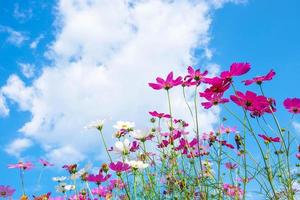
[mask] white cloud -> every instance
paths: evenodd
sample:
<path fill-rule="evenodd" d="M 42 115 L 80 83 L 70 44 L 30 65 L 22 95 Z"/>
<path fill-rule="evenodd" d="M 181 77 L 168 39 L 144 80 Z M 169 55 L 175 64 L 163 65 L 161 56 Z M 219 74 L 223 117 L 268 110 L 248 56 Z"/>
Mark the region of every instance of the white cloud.
<path fill-rule="evenodd" d="M 20 21 L 24 21 L 29 20 L 32 16 L 33 14 L 32 9 L 26 9 L 28 10 L 20 9 L 19 3 L 18 5 L 17 2 L 14 6 L 13 16 Z"/>
<path fill-rule="evenodd" d="M 30 44 L 30 48 L 33 49 L 37 48 L 37 47 L 40 42 L 44 37 L 43 33 L 42 35 L 41 33 L 38 37 L 33 40 Z"/>
<path fill-rule="evenodd" d="M 0 116 L 8 116 L 9 114 L 9 108 L 7 107 L 5 99 L 1 93 L 0 94 Z"/>
<path fill-rule="evenodd" d="M 40 76 L 34 80 L 33 85 L 27 86 L 16 75 L 12 75 L 2 90 L 5 97 L 18 104 L 21 110 L 29 111 L 32 115 L 32 119 L 25 124 L 20 130 L 26 136 L 32 138 L 42 146 L 52 161 L 76 161 L 84 159 L 84 154 L 92 152 L 99 155 L 99 147 L 100 141 L 97 135 L 83 129 L 88 122 L 99 119 L 112 117 L 113 121 L 122 120 L 128 120 L 135 121 L 138 127 L 144 128 L 145 122 L 149 117 L 146 113 L 150 110 L 167 111 L 166 93 L 151 90 L 146 83 L 155 80 L 156 76 L 164 76 L 171 70 L 178 74 L 184 71 L 187 65 L 191 65 L 197 61 L 193 51 L 196 47 L 208 50 L 211 17 L 210 13 L 214 8 L 208 1 L 166 1 L 162 0 L 144 1 L 132 1 L 129 5 L 126 1 L 114 0 L 91 1 L 81 0 L 60 0 L 57 7 L 57 34 L 47 55 L 53 62 L 52 66 L 44 67 Z M 200 110 L 200 126 L 203 131 L 209 130 L 218 120 L 219 108 L 210 111 Z M 171 91 L 176 117 L 190 118 L 188 114 L 179 89 Z M 108 143 L 112 144 L 111 138 L 112 132 L 110 121 L 104 128 Z M 211 57 L 210 51 L 207 57 Z M 215 71 L 217 67 L 211 67 Z"/>
<path fill-rule="evenodd" d="M 4 32 L 8 34 L 8 36 L 6 40 L 7 42 L 16 46 L 19 47 L 27 40 L 28 40 L 27 36 L 24 33 L 16 31 L 13 29 L 9 27 L 0 25 L 0 32 Z"/>
<path fill-rule="evenodd" d="M 25 150 L 33 145 L 32 141 L 30 139 L 26 138 L 18 138 L 16 139 L 5 148 L 5 150 L 8 154 L 13 155 L 17 157 L 20 157 L 20 154 Z"/>
<path fill-rule="evenodd" d="M 300 123 L 295 121 L 292 123 L 292 124 L 295 130 L 299 133 L 300 133 Z"/>
<path fill-rule="evenodd" d="M 18 63 L 19 67 L 20 66 L 22 74 L 27 78 L 32 78 L 34 76 L 35 70 L 35 65 L 26 63 Z"/>

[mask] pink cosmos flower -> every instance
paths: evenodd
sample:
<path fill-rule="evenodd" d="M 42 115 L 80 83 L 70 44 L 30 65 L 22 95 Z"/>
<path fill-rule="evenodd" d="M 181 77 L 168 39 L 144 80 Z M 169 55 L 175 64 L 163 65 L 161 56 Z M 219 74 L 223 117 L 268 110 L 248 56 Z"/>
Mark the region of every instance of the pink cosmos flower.
<path fill-rule="evenodd" d="M 199 85 L 203 79 L 208 73 L 208 71 L 207 70 L 202 73 L 201 74 L 200 69 L 194 70 L 190 65 L 187 70 L 188 70 L 188 74 L 184 79 L 185 83 L 189 83 L 185 85 L 189 86 L 194 85 Z"/>
<path fill-rule="evenodd" d="M 243 183 L 247 183 L 251 181 L 253 178 L 254 177 L 249 177 L 251 178 L 237 178 L 236 180 Z"/>
<path fill-rule="evenodd" d="M 190 142 L 187 140 L 183 138 L 182 137 L 179 141 L 179 146 L 175 147 L 176 152 L 177 151 L 182 150 L 182 154 L 187 154 L 189 149 L 192 148 L 198 144 L 197 139 L 195 138 L 191 141 Z"/>
<path fill-rule="evenodd" d="M 136 152 L 139 148 L 139 143 L 137 141 L 133 141 L 131 144 L 129 151 L 132 152 Z"/>
<path fill-rule="evenodd" d="M 88 175 L 86 179 L 87 181 L 97 183 L 95 184 L 99 185 L 103 182 L 104 182 L 110 178 L 112 176 L 109 174 L 105 175 L 105 177 L 99 170 L 99 173 L 95 175 L 92 174 Z"/>
<path fill-rule="evenodd" d="M 214 77 L 212 78 L 204 78 L 206 79 L 202 81 L 204 82 L 211 85 L 210 87 L 205 89 L 204 93 L 222 93 L 222 94 L 229 89 L 230 85 L 230 81 L 229 80 L 218 77 Z"/>
<path fill-rule="evenodd" d="M 39 161 L 44 167 L 49 166 L 54 166 L 54 164 L 48 162 L 48 161 L 41 159 L 39 159 Z"/>
<path fill-rule="evenodd" d="M 275 138 L 267 136 L 262 134 L 258 134 L 258 136 L 262 138 L 263 140 L 264 138 L 265 143 L 276 142 L 280 142 L 280 138 L 279 137 L 275 137 Z"/>
<path fill-rule="evenodd" d="M 230 66 L 230 70 L 229 71 L 225 71 L 220 74 L 221 78 L 226 79 L 231 81 L 232 77 L 234 76 L 238 76 L 242 75 L 246 73 L 250 70 L 251 67 L 249 63 L 234 63 Z"/>
<path fill-rule="evenodd" d="M 232 149 L 234 149 L 234 146 L 231 144 L 226 142 L 228 141 L 224 140 L 218 140 L 218 142 L 222 145 Z"/>
<path fill-rule="evenodd" d="M 231 133 L 235 133 L 237 131 L 236 127 L 224 127 L 222 124 L 220 131 L 220 133 L 224 133 L 228 134 Z"/>
<path fill-rule="evenodd" d="M 253 79 L 241 81 L 245 83 L 245 85 L 249 85 L 253 83 L 258 83 L 256 84 L 260 85 L 265 81 L 272 80 L 272 79 L 275 75 L 276 73 L 272 70 L 270 70 L 270 71 L 267 75 L 255 77 Z"/>
<path fill-rule="evenodd" d="M 275 112 L 275 109 L 273 107 L 274 100 L 266 98 L 265 96 L 257 95 L 256 93 L 249 91 L 248 90 L 245 94 L 241 93 L 243 92 L 237 91 L 235 95 L 231 95 L 230 97 L 233 102 L 242 107 L 246 110 L 250 111 L 252 116 L 260 116 L 264 114 L 264 112 L 269 112 L 267 113 L 274 112 Z M 272 111 L 271 109 L 272 107 Z"/>
<path fill-rule="evenodd" d="M 212 108 L 211 107 L 219 104 L 223 104 L 229 102 L 229 99 L 225 98 L 222 98 L 223 94 L 224 93 L 200 93 L 202 92 L 199 93 L 200 97 L 204 97 L 204 98 L 209 101 L 207 102 L 202 102 L 201 105 L 206 109 Z"/>
<path fill-rule="evenodd" d="M 33 195 L 34 199 L 35 200 L 49 200 L 51 193 L 52 192 L 48 192 L 48 193 L 41 195 L 37 196 Z"/>
<path fill-rule="evenodd" d="M 24 162 L 20 162 L 16 164 L 10 164 L 9 163 L 8 168 L 17 168 L 21 169 L 26 170 L 32 169 L 34 167 L 32 163 L 30 162 L 26 162 L 22 163 Z"/>
<path fill-rule="evenodd" d="M 157 90 L 163 89 L 168 90 L 175 86 L 180 85 L 182 82 L 182 77 L 180 77 L 180 76 L 175 79 L 173 79 L 173 72 L 170 72 L 167 77 L 166 80 L 162 79 L 161 77 L 157 77 L 156 79 L 157 83 L 148 83 L 149 86 L 154 89 Z"/>
<path fill-rule="evenodd" d="M 163 113 L 159 113 L 156 111 L 152 111 L 154 112 L 149 112 L 150 115 L 154 117 L 163 118 L 170 118 L 172 117 L 168 114 Z"/>
<path fill-rule="evenodd" d="M 14 189 L 9 186 L 0 185 L 0 198 L 3 197 L 1 198 L 6 198 L 10 197 L 14 194 L 15 190 L 16 189 Z"/>
<path fill-rule="evenodd" d="M 236 163 L 227 162 L 226 164 L 225 162 L 225 167 L 230 170 L 236 169 L 238 166 Z"/>
<path fill-rule="evenodd" d="M 120 189 L 126 188 L 125 187 L 125 183 L 121 182 L 123 181 L 119 179 L 112 179 L 111 178 L 110 183 L 108 187 L 110 191 L 111 190 L 115 188 Z"/>
<path fill-rule="evenodd" d="M 121 161 L 116 162 L 118 163 L 110 163 L 109 168 L 114 171 L 119 172 L 127 171 L 131 169 L 129 168 L 131 168 L 129 164 L 121 162 Z"/>
<path fill-rule="evenodd" d="M 239 197 L 237 198 L 241 199 L 244 193 L 244 192 L 239 186 L 235 186 L 230 184 L 223 184 L 223 190 L 225 194 L 226 195 L 233 198 Z"/>
<path fill-rule="evenodd" d="M 288 98 L 284 100 L 284 104 L 283 102 L 285 108 L 290 112 L 294 114 L 299 114 L 300 112 L 300 99 L 298 98 Z"/>

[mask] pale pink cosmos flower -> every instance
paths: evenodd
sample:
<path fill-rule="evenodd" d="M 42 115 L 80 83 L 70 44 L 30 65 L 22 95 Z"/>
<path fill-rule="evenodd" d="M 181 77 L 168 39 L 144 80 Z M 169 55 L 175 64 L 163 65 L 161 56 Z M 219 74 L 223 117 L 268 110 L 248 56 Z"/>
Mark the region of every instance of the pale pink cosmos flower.
<path fill-rule="evenodd" d="M 16 189 L 14 189 L 9 186 L 0 185 L 0 198 L 3 197 L 1 198 L 6 198 L 10 197 L 14 194 L 15 190 Z"/>
<path fill-rule="evenodd" d="M 9 163 L 8 168 L 17 168 L 21 169 L 26 170 L 32 169 L 34 167 L 32 163 L 30 162 L 20 162 L 16 164 L 10 164 Z"/>
<path fill-rule="evenodd" d="M 286 100 L 285 98 L 284 104 L 283 102 L 285 108 L 291 113 L 295 114 L 299 114 L 300 112 L 300 99 L 298 98 L 287 98 Z"/>
<path fill-rule="evenodd" d="M 227 133 L 225 134 L 234 133 L 238 130 L 237 129 L 236 127 L 226 127 L 222 125 L 220 131 L 222 133 Z"/>
<path fill-rule="evenodd" d="M 270 71 L 267 75 L 254 77 L 253 79 L 241 81 L 245 83 L 245 85 L 251 85 L 253 83 L 258 83 L 256 84 L 260 85 L 265 81 L 267 81 L 272 80 L 272 79 L 275 75 L 276 73 L 272 70 L 270 70 Z"/>
<path fill-rule="evenodd" d="M 223 190 L 225 194 L 226 195 L 230 197 L 234 198 L 238 197 L 236 198 L 241 199 L 244 193 L 244 192 L 239 186 L 235 186 L 230 184 L 223 184 Z"/>
<path fill-rule="evenodd" d="M 173 79 L 173 72 L 170 72 L 167 77 L 166 80 L 162 79 L 161 77 L 157 77 L 156 79 L 157 83 L 148 83 L 150 87 L 156 90 L 158 90 L 163 89 L 168 90 L 175 86 L 180 85 L 182 82 L 182 77 L 180 77 L 180 76 L 175 79 Z"/>
<path fill-rule="evenodd" d="M 55 165 L 43 159 L 39 159 L 39 161 L 44 167 L 49 166 L 53 166 Z"/>
<path fill-rule="evenodd" d="M 228 162 L 226 164 L 225 162 L 225 167 L 230 170 L 236 169 L 238 166 L 236 163 Z"/>

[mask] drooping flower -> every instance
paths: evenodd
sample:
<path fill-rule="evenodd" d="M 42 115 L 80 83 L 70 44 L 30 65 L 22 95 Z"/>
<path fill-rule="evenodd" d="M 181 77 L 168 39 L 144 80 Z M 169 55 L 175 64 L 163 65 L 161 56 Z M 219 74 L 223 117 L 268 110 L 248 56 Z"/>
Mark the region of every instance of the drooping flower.
<path fill-rule="evenodd" d="M 298 98 L 288 98 L 284 100 L 284 104 L 283 102 L 285 108 L 291 113 L 295 114 L 299 114 L 300 112 L 300 99 Z"/>
<path fill-rule="evenodd" d="M 77 171 L 77 164 L 72 164 L 68 165 L 65 165 L 61 168 L 67 169 L 70 174 L 75 174 Z"/>
<path fill-rule="evenodd" d="M 9 186 L 0 185 L 0 199 L 1 197 L 4 198 L 12 197 L 13 193 L 14 195 L 15 190 L 16 189 L 14 189 Z"/>
<path fill-rule="evenodd" d="M 208 102 L 202 102 L 201 105 L 206 109 L 212 108 L 211 107 L 219 104 L 223 104 L 229 102 L 229 99 L 225 98 L 221 98 L 223 97 L 223 93 L 199 93 L 200 95 L 200 97 L 204 97 L 207 101 Z"/>
<path fill-rule="evenodd" d="M 182 77 L 180 77 L 180 76 L 175 79 L 173 79 L 173 72 L 170 72 L 167 77 L 166 80 L 162 79 L 161 77 L 157 77 L 156 80 L 157 83 L 148 83 L 150 87 L 154 89 L 154 90 L 158 90 L 163 89 L 168 90 L 175 86 L 180 85 L 182 82 Z"/>
<path fill-rule="evenodd" d="M 190 83 L 185 85 L 189 86 L 194 85 L 199 85 L 204 77 L 208 74 L 208 72 L 206 69 L 202 74 L 200 70 L 201 69 L 194 70 L 196 69 L 192 69 L 194 68 L 190 66 L 186 69 L 188 70 L 188 74 L 184 79 L 185 83 Z"/>
<path fill-rule="evenodd" d="M 267 136 L 262 134 L 258 134 L 258 136 L 262 138 L 263 140 L 264 138 L 264 142 L 267 143 L 276 142 L 280 142 L 280 138 L 279 137 L 275 137 L 275 138 Z"/>
<path fill-rule="evenodd" d="M 236 169 L 238 166 L 236 163 L 227 162 L 226 164 L 225 162 L 225 167 L 230 170 Z"/>
<path fill-rule="evenodd" d="M 238 76 L 242 75 L 246 73 L 250 70 L 251 66 L 249 63 L 234 63 L 230 66 L 230 70 L 229 71 L 225 71 L 220 74 L 222 75 L 220 75 L 222 79 L 230 80 L 230 82 L 233 76 Z"/>
<path fill-rule="evenodd" d="M 153 111 L 148 113 L 150 114 L 150 115 L 154 117 L 163 118 L 170 118 L 172 117 L 168 114 L 162 113 L 158 113 L 157 111 Z"/>
<path fill-rule="evenodd" d="M 130 170 L 130 168 L 131 168 L 129 164 L 121 162 L 122 161 L 117 161 L 119 162 L 113 163 L 114 162 L 110 163 L 109 168 L 112 170 L 120 173 L 121 172 Z"/>
<path fill-rule="evenodd" d="M 102 131 L 104 124 L 105 120 L 97 120 L 90 123 L 90 124 L 85 127 L 89 129 L 95 128 L 100 131 Z"/>
<path fill-rule="evenodd" d="M 9 163 L 8 168 L 17 168 L 25 170 L 28 170 L 33 168 L 33 164 L 30 162 L 20 162 L 16 164 L 10 164 Z"/>
<path fill-rule="evenodd" d="M 49 166 L 53 166 L 55 165 L 43 159 L 39 159 L 39 162 L 45 167 Z"/>
<path fill-rule="evenodd" d="M 265 81 L 267 81 L 272 80 L 272 79 L 275 75 L 276 73 L 272 70 L 270 70 L 270 71 L 267 75 L 254 77 L 253 79 L 241 81 L 245 83 L 245 85 L 250 85 L 254 83 L 258 83 L 256 84 L 260 85 Z"/>

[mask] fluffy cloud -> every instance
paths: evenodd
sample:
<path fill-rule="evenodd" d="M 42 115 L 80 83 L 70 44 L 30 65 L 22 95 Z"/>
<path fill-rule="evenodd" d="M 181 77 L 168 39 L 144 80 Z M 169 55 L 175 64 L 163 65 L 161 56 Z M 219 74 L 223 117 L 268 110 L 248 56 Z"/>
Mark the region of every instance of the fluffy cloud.
<path fill-rule="evenodd" d="M 300 133 L 300 123 L 295 121 L 292 123 L 292 124 L 295 130 L 299 133 Z"/>
<path fill-rule="evenodd" d="M 105 127 L 105 132 L 109 144 L 113 129 L 109 128 L 115 120 L 134 120 L 139 128 L 144 128 L 146 119 L 148 121 L 147 111 L 156 110 L 167 112 L 166 95 L 162 92 L 153 91 L 147 87 L 147 83 L 154 80 L 157 75 L 165 76 L 172 69 L 177 75 L 185 70 L 185 66 L 193 64 L 198 61 L 194 52 L 195 48 L 203 49 L 210 59 L 211 53 L 208 48 L 209 40 L 209 30 L 211 22 L 211 11 L 215 8 L 210 1 L 167 1 L 163 0 L 143 1 L 135 1 L 105 0 L 100 1 L 72 0 L 60 0 L 57 6 L 57 33 L 56 38 L 51 45 L 50 50 L 46 53 L 49 58 L 53 60 L 53 65 L 43 67 L 41 75 L 35 79 L 32 85 L 26 86 L 22 80 L 15 75 L 11 76 L 6 85 L 2 88 L 2 92 L 5 97 L 18 104 L 21 110 L 29 111 L 32 115 L 32 119 L 25 124 L 20 130 L 24 135 L 37 141 L 44 149 L 49 159 L 53 161 L 67 160 L 72 161 L 84 160 L 86 153 L 97 156 L 101 151 L 98 146 L 100 141 L 96 134 L 83 128 L 89 121 L 105 118 L 113 118 Z M 200 110 L 200 127 L 203 131 L 211 129 L 217 119 L 219 108 L 210 111 Z M 173 90 L 171 94 L 176 111 L 175 116 L 182 116 L 188 120 L 189 117 L 180 91 Z M 212 66 L 214 73 L 218 67 Z"/>
<path fill-rule="evenodd" d="M 18 47 L 22 45 L 27 39 L 28 41 L 28 38 L 24 33 L 16 31 L 13 29 L 9 27 L 0 25 L 0 32 L 3 32 L 8 34 L 6 41 L 7 42 L 14 45 Z"/>
<path fill-rule="evenodd" d="M 20 155 L 23 151 L 24 150 L 32 146 L 33 144 L 31 140 L 26 138 L 19 138 L 17 139 L 16 139 L 5 148 L 5 150 L 8 154 L 13 155 L 17 157 L 20 157 Z"/>
<path fill-rule="evenodd" d="M 33 64 L 23 63 L 18 63 L 19 67 L 20 65 L 21 71 L 26 78 L 32 78 L 34 75 L 35 70 L 35 66 Z"/>

